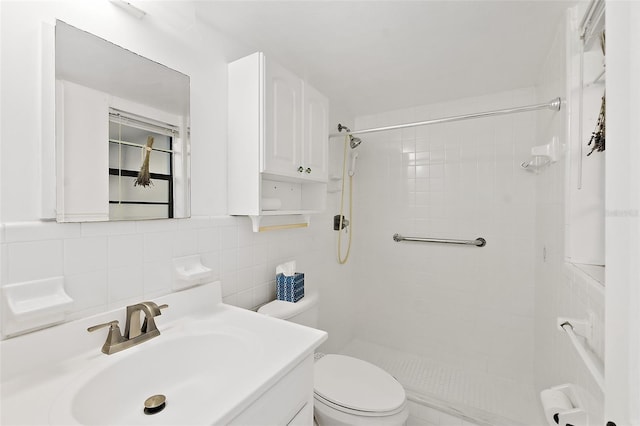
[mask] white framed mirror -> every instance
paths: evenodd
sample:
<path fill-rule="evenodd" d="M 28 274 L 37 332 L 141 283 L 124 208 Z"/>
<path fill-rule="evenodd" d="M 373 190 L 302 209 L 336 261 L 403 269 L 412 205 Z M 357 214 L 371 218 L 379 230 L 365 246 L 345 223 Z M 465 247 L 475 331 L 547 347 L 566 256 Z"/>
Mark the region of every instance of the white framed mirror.
<path fill-rule="evenodd" d="M 56 221 L 61 222 L 74 222 L 182 218 L 190 216 L 190 153 L 189 136 L 190 114 L 190 80 L 188 76 L 57 19 L 55 27 L 55 102 L 56 178 Z"/>

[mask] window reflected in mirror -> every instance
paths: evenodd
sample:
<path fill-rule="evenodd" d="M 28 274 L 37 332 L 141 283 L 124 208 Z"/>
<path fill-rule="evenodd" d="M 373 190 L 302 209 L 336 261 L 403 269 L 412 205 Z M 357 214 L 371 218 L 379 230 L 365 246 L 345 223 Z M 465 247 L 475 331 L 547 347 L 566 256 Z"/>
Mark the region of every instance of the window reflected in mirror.
<path fill-rule="evenodd" d="M 190 216 L 190 108 L 190 78 L 186 75 L 87 32 L 56 20 L 55 35 L 56 210 L 56 219 L 60 222 L 73 222 L 183 218 Z"/>
<path fill-rule="evenodd" d="M 109 113 L 109 220 L 161 218 L 174 218 L 173 197 L 173 140 L 180 137 L 179 127 L 156 122 L 152 120 L 112 109 Z M 148 178 L 146 185 L 137 184 L 138 177 L 142 173 L 142 169 L 146 169 Z"/>

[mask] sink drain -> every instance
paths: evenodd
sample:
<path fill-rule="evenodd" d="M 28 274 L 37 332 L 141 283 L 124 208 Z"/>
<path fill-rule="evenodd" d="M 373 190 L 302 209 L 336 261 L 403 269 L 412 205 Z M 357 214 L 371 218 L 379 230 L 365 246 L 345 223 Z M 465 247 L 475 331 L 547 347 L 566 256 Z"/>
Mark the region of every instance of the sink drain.
<path fill-rule="evenodd" d="M 144 403 L 144 413 L 148 415 L 152 415 L 161 412 L 166 406 L 166 399 L 165 395 L 159 394 L 158 395 L 154 395 L 146 399 Z"/>

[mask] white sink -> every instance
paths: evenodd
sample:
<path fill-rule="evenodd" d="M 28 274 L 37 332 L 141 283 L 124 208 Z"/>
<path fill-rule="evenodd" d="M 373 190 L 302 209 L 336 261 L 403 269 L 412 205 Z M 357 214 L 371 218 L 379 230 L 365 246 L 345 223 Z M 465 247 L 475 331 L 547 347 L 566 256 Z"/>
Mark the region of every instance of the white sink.
<path fill-rule="evenodd" d="M 157 303 L 170 305 L 155 320 L 161 334 L 153 339 L 111 355 L 104 355 L 100 350 L 107 333 L 87 333 L 87 327 L 117 319 L 124 324 L 124 307 L 0 342 L 0 424 L 43 425 L 149 425 L 228 424 L 243 415 L 295 369 L 312 358 L 314 349 L 326 339 L 326 333 L 269 317 L 221 303 L 220 283 L 216 282 L 153 299 Z M 166 395 L 166 407 L 151 416 L 144 413 L 145 399 L 158 394 Z M 312 400 L 312 363 L 306 371 L 309 389 L 287 386 L 282 389 L 291 389 L 290 399 L 307 394 Z M 254 412 L 261 419 L 284 406 L 284 403 L 270 403 Z"/>
<path fill-rule="evenodd" d="M 261 348 L 251 339 L 251 335 L 235 328 L 234 333 L 193 333 L 185 335 L 162 336 L 133 348 L 105 358 L 99 365 L 95 365 L 67 386 L 58 398 L 53 402 L 50 415 L 51 423 L 58 424 L 110 425 L 119 424 L 204 424 L 211 416 L 211 410 L 215 409 L 215 398 L 232 386 L 234 380 L 242 371 L 248 363 L 254 362 Z M 165 395 L 167 404 L 164 409 L 151 415 L 144 412 L 144 403 L 147 398 L 158 394 Z"/>

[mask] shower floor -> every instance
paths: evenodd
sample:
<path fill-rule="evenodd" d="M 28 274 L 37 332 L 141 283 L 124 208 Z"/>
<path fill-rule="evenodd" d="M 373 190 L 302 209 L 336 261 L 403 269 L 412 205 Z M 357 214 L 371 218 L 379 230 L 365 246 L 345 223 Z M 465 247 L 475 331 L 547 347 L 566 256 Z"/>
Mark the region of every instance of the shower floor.
<path fill-rule="evenodd" d="M 413 402 L 444 413 L 446 418 L 453 416 L 460 419 L 460 423 L 448 421 L 427 421 L 422 424 L 448 426 L 452 424 L 468 425 L 472 424 L 494 426 L 536 426 L 543 425 L 544 421 L 538 412 L 537 398 L 532 386 L 524 386 L 505 379 L 487 374 L 466 372 L 462 370 L 443 365 L 427 358 L 405 353 L 376 344 L 357 339 L 348 344 L 341 353 L 359 358 L 381 367 L 395 377 L 405 388 L 410 404 L 410 411 Z"/>

